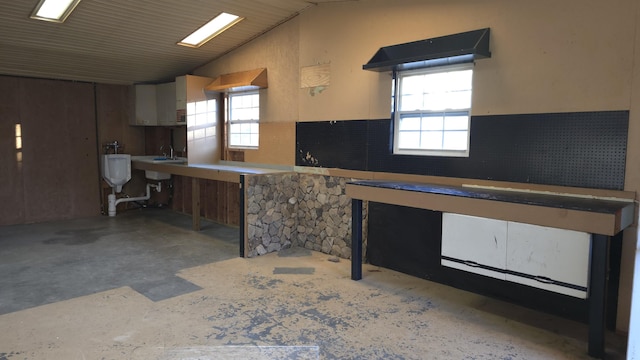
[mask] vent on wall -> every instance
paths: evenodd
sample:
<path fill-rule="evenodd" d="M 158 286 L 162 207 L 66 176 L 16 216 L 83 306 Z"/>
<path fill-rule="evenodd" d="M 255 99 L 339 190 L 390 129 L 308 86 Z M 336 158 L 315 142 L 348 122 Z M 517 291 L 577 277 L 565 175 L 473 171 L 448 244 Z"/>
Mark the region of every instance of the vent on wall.
<path fill-rule="evenodd" d="M 491 58 L 491 53 L 489 49 L 490 29 L 485 28 L 477 30 L 428 39 L 380 48 L 367 64 L 363 64 L 363 69 L 381 72 L 396 70 L 402 70 L 469 62 L 479 58 Z"/>

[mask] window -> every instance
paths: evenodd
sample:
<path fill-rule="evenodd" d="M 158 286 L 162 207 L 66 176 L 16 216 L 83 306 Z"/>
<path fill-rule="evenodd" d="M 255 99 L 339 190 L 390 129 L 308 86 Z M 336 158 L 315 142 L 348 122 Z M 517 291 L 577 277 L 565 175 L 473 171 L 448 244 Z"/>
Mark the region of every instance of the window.
<path fill-rule="evenodd" d="M 394 87 L 394 154 L 453 156 L 468 156 L 469 148 L 470 118 L 472 87 L 472 64 L 450 66 L 397 72 Z"/>
<path fill-rule="evenodd" d="M 18 166 L 18 168 L 21 168 L 22 164 L 22 141 L 23 139 L 22 134 L 21 125 L 22 124 L 19 123 L 15 124 L 15 140 L 16 158 L 16 162 Z"/>
<path fill-rule="evenodd" d="M 229 147 L 254 148 L 258 148 L 259 138 L 259 95 L 258 91 L 250 91 L 252 92 L 234 93 L 228 94 L 228 141 Z"/>

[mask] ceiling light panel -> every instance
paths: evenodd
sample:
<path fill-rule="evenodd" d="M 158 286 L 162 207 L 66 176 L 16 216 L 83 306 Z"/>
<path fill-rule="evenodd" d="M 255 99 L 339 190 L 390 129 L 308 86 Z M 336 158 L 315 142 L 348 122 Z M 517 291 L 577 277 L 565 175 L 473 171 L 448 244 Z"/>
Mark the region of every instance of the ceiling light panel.
<path fill-rule="evenodd" d="M 197 48 L 237 23 L 245 18 L 223 12 L 189 35 L 179 42 L 178 45 Z"/>
<path fill-rule="evenodd" d="M 33 19 L 61 23 L 65 21 L 81 0 L 40 0 L 40 1 L 30 16 Z"/>

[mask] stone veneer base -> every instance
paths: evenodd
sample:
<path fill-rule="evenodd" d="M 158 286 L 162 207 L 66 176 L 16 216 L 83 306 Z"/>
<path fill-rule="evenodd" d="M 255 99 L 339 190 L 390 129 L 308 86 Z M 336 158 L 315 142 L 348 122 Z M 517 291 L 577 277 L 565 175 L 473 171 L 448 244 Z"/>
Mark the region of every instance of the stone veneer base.
<path fill-rule="evenodd" d="M 314 174 L 294 173 L 257 175 L 246 176 L 246 232 L 248 248 L 244 252 L 249 257 L 253 257 L 293 246 L 298 246 L 347 259 L 351 257 L 351 198 L 345 194 L 346 183 L 354 179 Z M 363 214 L 363 224 L 366 224 L 367 211 L 365 204 Z"/>

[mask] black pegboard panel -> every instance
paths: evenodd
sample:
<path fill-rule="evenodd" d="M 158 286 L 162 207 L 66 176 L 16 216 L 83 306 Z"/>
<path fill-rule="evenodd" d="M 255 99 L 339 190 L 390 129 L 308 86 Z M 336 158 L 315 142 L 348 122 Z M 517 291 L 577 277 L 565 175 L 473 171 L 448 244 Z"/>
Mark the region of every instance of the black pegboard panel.
<path fill-rule="evenodd" d="M 367 161 L 367 136 L 368 122 L 364 120 L 345 121 L 296 122 L 296 166 L 307 166 L 361 170 L 365 170 Z"/>
<path fill-rule="evenodd" d="M 623 189 L 625 168 L 628 125 L 628 111 L 623 111 L 481 116 L 472 118 L 471 160 L 476 162 L 482 161 L 486 166 L 480 169 L 469 177 L 490 179 L 494 176 L 497 180 L 595 188 Z"/>
<path fill-rule="evenodd" d="M 391 148 L 392 134 L 391 119 L 301 123 L 297 123 L 297 156 L 296 165 L 305 166 L 337 167 L 347 169 L 480 179 L 579 187 L 623 190 L 624 181 L 629 111 L 591 112 L 473 116 L 471 122 L 470 154 L 469 158 L 398 155 L 393 155 Z M 305 159 L 308 153 L 311 159 Z"/>

